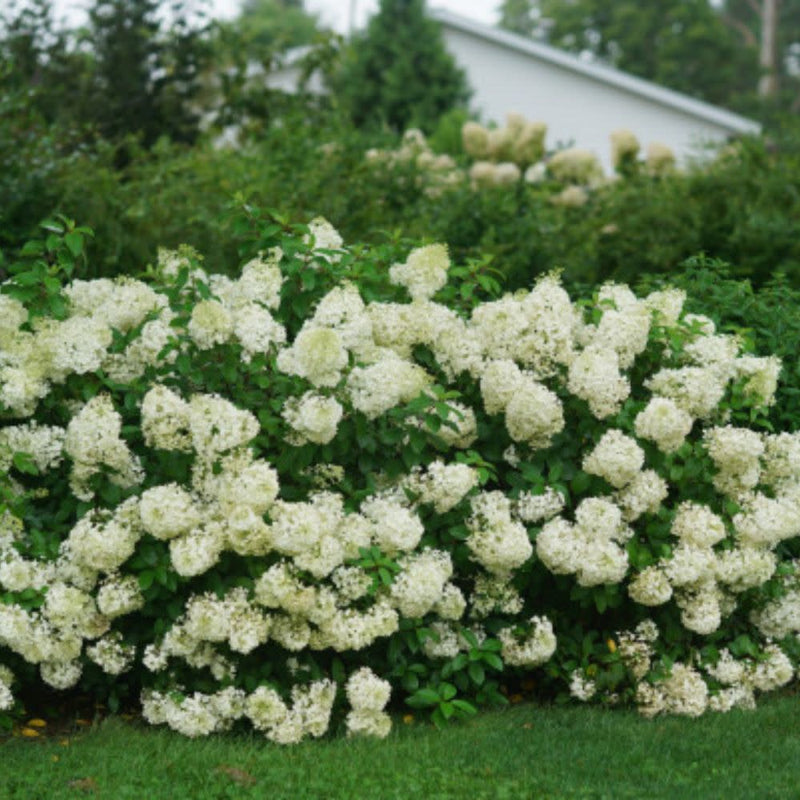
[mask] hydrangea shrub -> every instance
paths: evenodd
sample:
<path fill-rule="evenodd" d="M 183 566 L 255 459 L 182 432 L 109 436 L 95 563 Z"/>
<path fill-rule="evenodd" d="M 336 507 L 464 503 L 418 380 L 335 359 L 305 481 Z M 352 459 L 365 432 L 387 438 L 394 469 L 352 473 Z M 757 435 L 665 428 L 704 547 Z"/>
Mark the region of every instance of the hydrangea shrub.
<path fill-rule="evenodd" d="M 437 724 L 504 700 L 503 685 L 534 687 L 540 697 L 635 705 L 646 715 L 753 707 L 755 695 L 790 683 L 800 658 L 800 434 L 770 430 L 764 410 L 772 404 L 781 366 L 775 357 L 755 355 L 748 341 L 719 333 L 709 318 L 684 313 L 680 290 L 657 291 L 641 299 L 623 284 L 603 284 L 590 299 L 572 300 L 552 273 L 525 291 L 503 295 L 482 264 L 451 265 L 445 246 L 349 248 L 323 219 L 304 228 L 270 217 L 257 224 L 238 278 L 208 273 L 190 248 L 165 253 L 143 277 L 82 281 L 72 275 L 81 233 L 33 245 L 0 292 L 0 714 L 9 719 L 21 697 L 41 686 L 91 691 L 114 704 L 139 697 L 145 718 L 193 737 L 247 723 L 275 742 L 292 743 L 341 725 L 351 734 L 387 735 L 390 703 L 429 710 Z"/>

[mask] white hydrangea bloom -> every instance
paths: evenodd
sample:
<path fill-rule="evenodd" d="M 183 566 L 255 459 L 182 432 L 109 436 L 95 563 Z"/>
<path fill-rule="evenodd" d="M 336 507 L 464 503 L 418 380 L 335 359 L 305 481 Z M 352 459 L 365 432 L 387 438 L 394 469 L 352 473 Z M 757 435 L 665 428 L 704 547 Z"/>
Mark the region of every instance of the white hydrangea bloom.
<path fill-rule="evenodd" d="M 702 635 L 711 634 L 719 628 L 722 619 L 721 594 L 713 578 L 676 593 L 677 603 L 681 610 L 681 622 L 686 629 Z"/>
<path fill-rule="evenodd" d="M 234 321 L 230 312 L 223 304 L 216 300 L 201 300 L 193 308 L 187 330 L 197 346 L 202 350 L 211 348 L 217 345 L 227 343 L 234 331 Z"/>
<path fill-rule="evenodd" d="M 687 500 L 678 506 L 671 527 L 671 533 L 689 546 L 700 548 L 709 548 L 726 538 L 727 533 L 724 521 L 707 507 Z"/>
<path fill-rule="evenodd" d="M 634 423 L 636 435 L 641 438 L 653 441 L 662 452 L 669 454 L 679 449 L 692 429 L 694 420 L 691 415 L 682 409 L 671 399 L 664 397 L 653 397 L 645 408 L 636 417 Z"/>
<path fill-rule="evenodd" d="M 778 434 L 766 435 L 763 440 L 765 447 L 762 464 L 761 483 L 779 490 L 785 486 L 790 486 L 796 483 L 800 474 L 800 433 L 793 433 L 783 432 Z"/>
<path fill-rule="evenodd" d="M 646 470 L 639 473 L 620 491 L 614 495 L 615 502 L 622 510 L 624 519 L 628 522 L 633 522 L 645 513 L 656 514 L 660 508 L 663 501 L 667 498 L 669 490 L 668 483 L 653 470 Z"/>
<path fill-rule="evenodd" d="M 242 268 L 240 276 L 236 284 L 236 290 L 238 295 L 248 302 L 261 304 L 269 309 L 277 309 L 280 303 L 280 293 L 284 280 L 279 267 L 283 254 L 280 248 L 274 248 L 266 254 L 261 253 L 255 258 L 247 262 Z"/>
<path fill-rule="evenodd" d="M 617 489 L 621 489 L 631 482 L 640 471 L 644 463 L 644 453 L 635 441 L 617 429 L 607 430 L 591 452 L 583 458 L 582 469 L 590 474 L 600 476 Z"/>
<path fill-rule="evenodd" d="M 742 511 L 734 516 L 733 523 L 740 544 L 749 547 L 773 547 L 783 540 L 795 537 L 800 533 L 800 505 L 796 499 L 782 496 L 774 498 L 758 493 L 751 496 L 745 501 Z"/>
<path fill-rule="evenodd" d="M 282 415 L 298 436 L 297 444 L 301 444 L 307 441 L 319 444 L 327 444 L 335 437 L 338 425 L 343 415 L 343 408 L 334 398 L 322 396 L 312 392 L 307 392 L 300 398 L 289 398 L 286 402 Z"/>
<path fill-rule="evenodd" d="M 774 404 L 775 394 L 782 365 L 780 358 L 773 356 L 761 358 L 750 356 L 742 356 L 736 360 L 734 366 L 736 379 L 744 380 L 744 392 L 752 401 L 760 406 L 769 406 Z"/>
<path fill-rule="evenodd" d="M 13 454 L 19 452 L 26 453 L 31 456 L 34 463 L 40 472 L 45 472 L 59 465 L 62 460 L 62 453 L 65 442 L 66 431 L 61 427 L 41 425 L 35 422 L 29 422 L 23 425 L 11 425 L 0 429 L 0 469 L 7 470 L 11 467 Z"/>
<path fill-rule="evenodd" d="M 711 415 L 723 398 L 728 380 L 714 370 L 695 366 L 688 366 L 677 369 L 662 369 L 645 382 L 645 387 L 651 390 L 654 395 L 671 399 L 681 409 L 693 417 L 702 419 Z"/>
<path fill-rule="evenodd" d="M 424 533 L 424 527 L 418 516 L 412 511 L 397 501 L 388 497 L 375 496 L 364 501 L 361 505 L 361 513 L 374 524 L 372 534 L 376 543 L 382 551 L 388 554 L 413 550 L 418 544 Z"/>
<path fill-rule="evenodd" d="M 203 458 L 213 458 L 219 454 L 248 443 L 259 433 L 260 427 L 255 415 L 248 410 L 240 409 L 228 400 L 216 395 L 194 394 L 189 401 L 188 425 L 193 447 Z"/>
<path fill-rule="evenodd" d="M 446 284 L 450 261 L 446 245 L 440 244 L 433 244 L 412 250 L 404 264 L 395 264 L 390 268 L 389 276 L 392 283 L 405 287 L 412 299 L 428 299 Z"/>
<path fill-rule="evenodd" d="M 476 470 L 465 464 L 456 463 L 446 464 L 439 459 L 428 465 L 425 472 L 418 470 L 411 473 L 404 483 L 411 491 L 419 495 L 418 502 L 432 505 L 437 513 L 443 514 L 455 507 L 480 481 Z"/>
<path fill-rule="evenodd" d="M 122 418 L 114 408 L 111 398 L 107 395 L 97 395 L 88 402 L 72 419 L 68 425 L 64 442 L 64 450 L 73 462 L 70 485 L 74 493 L 79 499 L 88 500 L 94 495 L 88 485 L 89 480 L 106 466 L 111 470 L 110 481 L 125 488 L 135 485 L 142 480 L 143 474 L 138 459 L 129 449 L 125 441 L 121 438 Z"/>
<path fill-rule="evenodd" d="M 514 635 L 513 628 L 503 628 L 496 634 L 502 645 L 501 655 L 505 663 L 514 666 L 534 667 L 546 663 L 555 651 L 556 647 L 556 639 L 551 622 L 544 616 L 534 616 L 527 622 L 531 627 L 531 631 L 524 639 L 520 640 Z"/>
<path fill-rule="evenodd" d="M 495 414 L 505 411 L 523 380 L 522 372 L 514 361 L 507 359 L 493 360 L 486 362 L 481 376 L 480 387 L 485 409 L 488 414 Z"/>
<path fill-rule="evenodd" d="M 565 501 L 563 495 L 558 491 L 548 486 L 540 493 L 536 494 L 526 491 L 520 492 L 512 513 L 525 523 L 536 523 L 548 520 L 560 513 L 564 509 Z"/>
<path fill-rule="evenodd" d="M 347 383 L 347 389 L 352 405 L 370 419 L 374 419 L 397 405 L 414 400 L 432 381 L 432 377 L 420 366 L 398 358 L 382 358 L 382 359 L 366 367 L 357 367 L 352 370 Z"/>
<path fill-rule="evenodd" d="M 177 538 L 171 539 L 169 543 L 170 557 L 173 567 L 178 574 L 184 577 L 191 577 L 205 573 L 217 563 L 225 543 L 224 529 L 221 524 L 208 520 L 206 523 Z"/>
<path fill-rule="evenodd" d="M 500 491 L 480 493 L 471 499 L 472 514 L 467 521 L 470 534 L 467 540 L 467 545 L 475 558 L 486 570 L 495 575 L 504 576 L 526 562 L 532 554 L 533 548 L 524 525 L 512 519 L 510 502 Z"/>
<path fill-rule="evenodd" d="M 39 664 L 40 675 L 44 683 L 55 689 L 62 690 L 66 690 L 75 686 L 78 682 L 83 672 L 83 668 L 81 662 L 77 660 L 59 661 L 43 662 Z"/>
<path fill-rule="evenodd" d="M 380 678 L 367 667 L 363 667 L 350 675 L 345 687 L 348 700 L 352 708 L 359 711 L 382 711 L 389 701 L 391 694 L 391 684 L 387 681 Z"/>
<path fill-rule="evenodd" d="M 446 446 L 462 449 L 469 448 L 477 438 L 477 420 L 473 409 L 457 401 L 448 401 L 448 418 L 442 424 L 436 432 L 436 437 L 442 441 Z M 424 424 L 420 421 L 420 428 Z"/>
<path fill-rule="evenodd" d="M 530 379 L 524 378 L 518 382 L 505 410 L 506 427 L 512 439 L 516 442 L 525 442 L 530 448 L 538 449 L 548 447 L 552 438 L 564 429 L 563 407 L 557 395 L 542 384 Z"/>
<path fill-rule="evenodd" d="M 320 250 L 341 250 L 343 247 L 343 240 L 341 236 L 331 223 L 322 217 L 316 217 L 309 222 L 308 226 L 309 230 L 309 234 L 304 237 L 304 242 L 308 244 L 313 243 L 315 253 L 316 253 L 330 263 L 336 263 L 341 260 L 341 254 L 337 253 L 332 254 L 324 253 L 319 253 Z"/>
<path fill-rule="evenodd" d="M 233 334 L 242 346 L 242 359 L 245 363 L 249 363 L 255 355 L 266 353 L 274 346 L 282 346 L 286 341 L 286 329 L 272 317 L 269 311 L 257 303 L 247 303 L 236 309 L 233 316 Z"/>
<path fill-rule="evenodd" d="M 668 289 L 651 292 L 643 301 L 653 314 L 656 324 L 664 326 L 674 325 L 680 317 L 686 298 L 686 293 L 683 289 L 668 288 Z"/>
<path fill-rule="evenodd" d="M 101 614 L 111 619 L 129 614 L 142 608 L 145 602 L 136 576 L 131 575 L 111 574 L 103 581 L 98 590 L 96 598 L 97 607 Z"/>
<path fill-rule="evenodd" d="M 627 399 L 630 393 L 630 382 L 619 372 L 619 359 L 615 351 L 591 345 L 578 354 L 569 366 L 567 388 L 573 394 L 586 401 L 592 414 L 600 420 L 619 412 L 623 402 Z"/>
<path fill-rule="evenodd" d="M 136 648 L 123 642 L 120 632 L 114 632 L 102 638 L 92 645 L 86 648 L 86 655 L 103 669 L 106 674 L 118 676 L 131 668 L 136 655 Z"/>
<path fill-rule="evenodd" d="M 348 364 L 348 353 L 344 346 L 341 336 L 335 329 L 324 327 L 304 327 L 295 339 L 292 345 L 280 352 L 277 361 L 278 368 L 283 372 L 305 378 L 318 387 L 328 387 L 335 386 L 341 378 L 341 372 Z"/>
<path fill-rule="evenodd" d="M 71 530 L 65 544 L 68 548 L 72 558 L 79 563 L 96 570 L 111 573 L 117 570 L 133 553 L 141 534 L 141 526 L 138 498 L 130 498 L 119 505 L 110 517 L 98 511 L 91 511 L 82 517 Z"/>
<path fill-rule="evenodd" d="M 639 710 L 644 716 L 652 717 L 659 713 L 664 713 L 697 717 L 705 711 L 708 705 L 708 688 L 700 673 L 691 667 L 681 663 L 674 663 L 668 677 L 654 684 L 643 682 L 638 685 L 636 699 Z"/>
<path fill-rule="evenodd" d="M 175 482 L 150 488 L 141 495 L 139 508 L 142 525 L 147 532 L 158 539 L 167 540 L 186 533 L 199 525 L 203 517 L 202 510 L 191 495 Z"/>
<path fill-rule="evenodd" d="M 717 554 L 716 573 L 717 580 L 733 592 L 741 592 L 761 585 L 771 578 L 777 568 L 777 560 L 774 552 L 758 547 L 749 547 L 745 546 L 723 551 Z"/>
<path fill-rule="evenodd" d="M 402 616 L 408 618 L 420 618 L 430 611 L 437 602 L 441 600 L 445 584 L 452 577 L 453 569 L 449 553 L 443 551 L 426 548 L 421 552 L 400 559 L 402 570 L 395 578 L 389 590 L 390 599 Z"/>
<path fill-rule="evenodd" d="M 143 399 L 141 410 L 141 427 L 145 442 L 150 447 L 167 450 L 176 450 L 186 452 L 191 450 L 191 435 L 189 431 L 190 407 L 178 394 L 162 385 L 155 385 L 147 393 Z"/>

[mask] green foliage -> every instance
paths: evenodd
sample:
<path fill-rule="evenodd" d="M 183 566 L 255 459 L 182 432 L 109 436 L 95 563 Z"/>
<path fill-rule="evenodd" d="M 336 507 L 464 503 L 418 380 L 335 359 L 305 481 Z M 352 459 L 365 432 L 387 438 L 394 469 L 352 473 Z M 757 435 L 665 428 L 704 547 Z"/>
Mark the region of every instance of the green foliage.
<path fill-rule="evenodd" d="M 437 23 L 425 16 L 425 0 L 381 0 L 379 10 L 371 19 L 364 33 L 354 38 L 347 51 L 341 71 L 334 79 L 334 92 L 357 126 L 387 125 L 398 133 L 412 126 L 431 132 L 442 113 L 466 102 L 469 95 L 464 75 L 446 50 Z"/>

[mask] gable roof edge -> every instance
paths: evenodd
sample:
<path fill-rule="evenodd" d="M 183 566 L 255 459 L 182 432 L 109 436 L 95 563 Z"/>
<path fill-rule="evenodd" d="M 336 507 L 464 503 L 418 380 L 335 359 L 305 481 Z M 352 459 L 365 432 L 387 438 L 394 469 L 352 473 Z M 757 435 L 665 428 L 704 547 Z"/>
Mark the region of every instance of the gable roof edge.
<path fill-rule="evenodd" d="M 761 125 L 756 121 L 681 93 L 599 63 L 585 61 L 575 55 L 503 30 L 482 24 L 443 9 L 431 9 L 429 15 L 441 24 L 455 28 L 524 54 L 577 73 L 596 81 L 601 82 L 715 124 L 735 133 L 756 134 L 761 133 Z"/>

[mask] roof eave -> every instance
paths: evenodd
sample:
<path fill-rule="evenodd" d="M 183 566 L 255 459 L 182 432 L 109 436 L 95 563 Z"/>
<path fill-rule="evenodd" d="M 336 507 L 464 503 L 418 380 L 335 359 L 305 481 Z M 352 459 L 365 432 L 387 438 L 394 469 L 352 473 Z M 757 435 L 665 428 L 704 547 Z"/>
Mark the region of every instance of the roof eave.
<path fill-rule="evenodd" d="M 443 25 L 447 25 L 576 73 L 593 80 L 607 84 L 722 127 L 733 133 L 750 134 L 759 134 L 762 126 L 758 122 L 618 70 L 595 62 L 586 62 L 574 55 L 515 34 L 482 24 L 443 9 L 432 9 L 429 14 Z"/>

